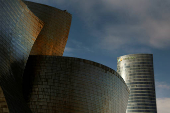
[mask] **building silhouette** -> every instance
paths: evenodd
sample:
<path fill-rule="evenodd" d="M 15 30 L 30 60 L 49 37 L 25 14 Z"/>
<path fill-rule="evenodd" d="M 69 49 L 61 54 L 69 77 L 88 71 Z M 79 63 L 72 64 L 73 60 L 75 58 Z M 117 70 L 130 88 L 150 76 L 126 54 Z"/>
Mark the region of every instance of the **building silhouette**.
<path fill-rule="evenodd" d="M 32 47 L 36 39 L 44 24 L 43 23 L 40 19 L 33 14 L 21 0 L 1 0 L 0 3 L 1 18 L 0 25 L 0 88 L 1 95 L 0 99 L 2 100 L 0 103 L 0 112 L 3 113 L 31 113 L 31 111 L 27 105 L 23 97 L 22 92 L 22 79 L 24 70 L 26 63 L 27 60 Z"/>
<path fill-rule="evenodd" d="M 131 55 L 126 55 L 118 57 L 117 62 L 117 72 L 122 76 L 130 90 L 130 94 L 128 102 L 127 111 L 127 113 L 136 113 L 140 112 L 145 113 L 157 113 L 156 103 L 155 88 L 154 74 L 153 63 L 153 55 L 151 54 L 129 54 Z"/>
<path fill-rule="evenodd" d="M 127 105 L 129 94 L 129 90 L 127 86 L 122 78 L 117 72 L 110 68 L 98 63 L 91 61 L 83 59 L 71 57 L 54 56 L 40 55 L 30 55 L 24 74 L 24 84 L 23 86 L 25 98 L 27 101 L 29 106 L 34 113 L 93 113 L 125 113 Z"/>

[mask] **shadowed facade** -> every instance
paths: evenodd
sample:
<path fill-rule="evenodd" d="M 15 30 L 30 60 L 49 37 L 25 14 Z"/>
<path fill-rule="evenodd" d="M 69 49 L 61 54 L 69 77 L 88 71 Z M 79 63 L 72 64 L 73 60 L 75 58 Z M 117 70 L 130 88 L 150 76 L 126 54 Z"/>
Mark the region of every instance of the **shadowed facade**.
<path fill-rule="evenodd" d="M 0 113 L 9 113 L 8 105 L 7 104 L 3 91 L 1 87 L 0 88 Z"/>
<path fill-rule="evenodd" d="M 43 22 L 36 17 L 27 7 L 21 0 L 1 0 L 0 3 L 1 16 L 0 27 L 0 85 L 2 89 L 1 92 L 0 90 L 2 96 L 0 97 L 7 99 L 0 103 L 0 109 L 1 111 L 7 107 L 9 108 L 10 113 L 30 113 L 31 111 L 25 102 L 25 101 L 22 94 L 22 80 L 24 68 L 33 44 L 37 37 L 43 26 Z M 4 106 L 3 104 L 6 100 L 8 106 Z M 8 112 L 8 110 L 5 111 Z"/>
<path fill-rule="evenodd" d="M 128 102 L 127 111 L 127 113 L 157 113 L 156 103 L 155 88 L 154 72 L 153 65 L 153 55 L 151 54 L 132 54 L 128 55 L 123 55 L 125 56 L 118 57 L 117 66 L 117 71 L 122 77 L 125 81 L 130 90 L 130 94 Z"/>
<path fill-rule="evenodd" d="M 64 51 L 65 47 L 68 37 L 71 24 L 71 20 L 72 18 L 71 14 L 66 11 L 61 10 L 56 8 L 41 4 L 27 1 L 24 1 L 24 2 L 35 15 L 42 20 L 45 24 L 43 28 L 35 42 L 31 51 L 30 55 L 49 55 L 62 56 Z"/>
<path fill-rule="evenodd" d="M 24 75 L 24 84 L 23 86 L 25 97 L 28 102 L 28 104 L 32 111 L 36 113 L 93 113 L 91 112 L 98 113 L 125 113 L 127 105 L 127 101 L 129 96 L 129 91 L 127 86 L 124 81 L 119 74 L 110 68 L 98 63 L 87 60 L 76 58 L 71 57 L 51 56 L 40 56 L 30 55 Z"/>

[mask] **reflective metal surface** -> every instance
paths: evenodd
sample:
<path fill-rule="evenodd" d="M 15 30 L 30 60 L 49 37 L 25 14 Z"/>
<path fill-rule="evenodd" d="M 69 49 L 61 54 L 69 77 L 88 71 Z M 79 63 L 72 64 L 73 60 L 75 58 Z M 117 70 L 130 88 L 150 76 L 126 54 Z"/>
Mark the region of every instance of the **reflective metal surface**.
<path fill-rule="evenodd" d="M 127 113 L 157 113 L 156 103 L 155 90 L 154 72 L 153 65 L 153 55 L 151 54 L 130 54 L 132 55 L 127 55 L 119 57 L 118 56 L 117 63 L 117 71 L 123 78 L 128 86 L 130 90 L 130 94 L 128 102 L 127 111 Z"/>
<path fill-rule="evenodd" d="M 3 91 L 1 87 L 0 88 L 0 113 L 9 113 L 8 105 L 7 104 Z"/>
<path fill-rule="evenodd" d="M 22 93 L 22 77 L 26 62 L 34 42 L 37 37 L 43 26 L 43 22 L 36 17 L 27 7 L 21 0 L 0 0 L 0 15 L 1 13 L 0 22 L 0 85 L 7 102 L 10 113 L 29 113 L 31 112 L 24 100 Z M 3 105 L 1 102 L 0 104 L 0 108 L 1 110 Z"/>
<path fill-rule="evenodd" d="M 72 17 L 71 14 L 66 11 L 61 10 L 56 8 L 45 5 L 27 1 L 24 1 L 24 2 L 36 16 L 42 20 L 45 24 L 43 28 L 35 42 L 31 51 L 30 55 L 49 55 L 62 56 L 64 51 L 65 46 L 68 38 L 71 22 Z"/>
<path fill-rule="evenodd" d="M 52 56 L 44 56 L 30 55 L 24 74 L 24 83 L 23 87 L 26 101 L 27 100 L 29 106 L 34 113 L 125 113 L 127 105 L 129 94 L 129 89 L 120 75 L 112 69 L 98 63 L 82 59 L 70 57 Z"/>

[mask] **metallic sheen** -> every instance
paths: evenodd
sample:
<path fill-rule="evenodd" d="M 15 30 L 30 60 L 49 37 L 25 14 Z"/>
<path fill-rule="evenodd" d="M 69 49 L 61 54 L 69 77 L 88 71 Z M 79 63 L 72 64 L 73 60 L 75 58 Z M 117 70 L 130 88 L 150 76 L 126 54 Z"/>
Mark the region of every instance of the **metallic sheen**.
<path fill-rule="evenodd" d="M 2 92 L 6 100 L 2 100 L 7 103 L 10 113 L 29 113 L 31 112 L 24 99 L 22 93 L 22 79 L 23 73 L 27 59 L 31 50 L 32 46 L 43 26 L 43 22 L 34 15 L 21 0 L 0 0 L 0 15 L 1 13 L 0 22 L 0 85 L 2 89 L 0 92 Z M 0 103 L 0 110 L 6 108 L 7 106 L 3 107 L 3 103 Z"/>
<path fill-rule="evenodd" d="M 35 15 L 42 20 L 45 24 L 43 28 L 35 42 L 31 51 L 30 55 L 49 55 L 62 56 L 64 51 L 65 47 L 68 37 L 71 24 L 71 20 L 72 18 L 71 14 L 66 11 L 61 10 L 56 8 L 41 4 L 27 1 L 24 1 L 24 2 Z"/>
<path fill-rule="evenodd" d="M 127 111 L 127 113 L 157 113 L 156 103 L 155 88 L 154 74 L 153 63 L 153 55 L 151 54 L 131 54 L 129 55 L 125 55 L 117 58 L 117 71 L 123 78 L 128 86 L 130 90 L 130 94 L 128 102 Z"/>
<path fill-rule="evenodd" d="M 71 57 L 51 56 L 46 56 L 30 55 L 24 74 L 24 88 L 23 86 L 25 97 L 29 106 L 34 113 L 125 113 L 127 105 L 129 94 L 129 89 L 120 75 L 112 69 L 101 64 L 92 61 L 76 58 Z"/>

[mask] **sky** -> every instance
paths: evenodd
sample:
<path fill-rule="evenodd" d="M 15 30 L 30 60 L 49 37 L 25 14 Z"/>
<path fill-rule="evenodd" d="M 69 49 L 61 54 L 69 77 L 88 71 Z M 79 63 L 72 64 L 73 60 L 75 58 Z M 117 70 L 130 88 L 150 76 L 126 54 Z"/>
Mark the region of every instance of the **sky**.
<path fill-rule="evenodd" d="M 72 21 L 69 35 L 64 54 L 64 56 L 76 57 L 86 59 L 100 63 L 105 65 L 117 71 L 117 57 L 128 54 L 145 53 L 153 54 L 154 62 L 154 70 L 156 89 L 157 105 L 158 113 L 169 113 L 170 101 L 170 69 L 168 64 L 170 63 L 170 4 L 170 0 L 107 0 L 28 0 L 30 1 L 44 4 L 58 8 L 62 10 L 66 10 L 72 14 Z"/>

